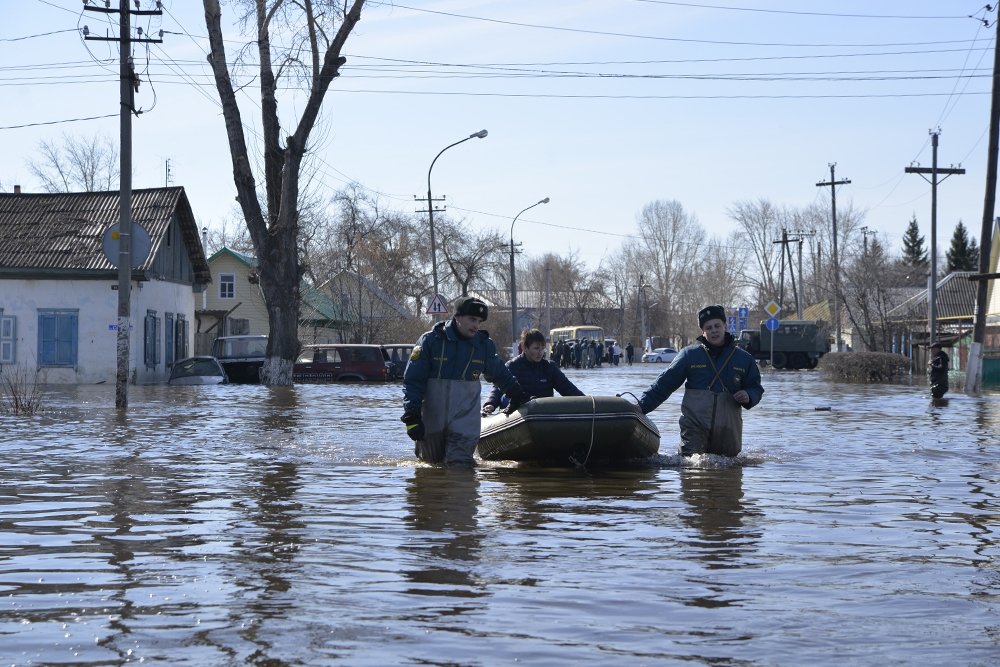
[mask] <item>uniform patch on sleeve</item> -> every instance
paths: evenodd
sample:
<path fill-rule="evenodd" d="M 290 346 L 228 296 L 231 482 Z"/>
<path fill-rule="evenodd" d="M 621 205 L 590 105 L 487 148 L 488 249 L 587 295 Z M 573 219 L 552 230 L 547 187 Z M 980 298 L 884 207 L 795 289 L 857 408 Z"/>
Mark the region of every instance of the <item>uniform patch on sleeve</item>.
<path fill-rule="evenodd" d="M 418 361 L 420 357 L 420 353 L 421 349 L 420 346 L 415 346 L 412 351 L 410 357 L 409 356 L 410 361 Z"/>

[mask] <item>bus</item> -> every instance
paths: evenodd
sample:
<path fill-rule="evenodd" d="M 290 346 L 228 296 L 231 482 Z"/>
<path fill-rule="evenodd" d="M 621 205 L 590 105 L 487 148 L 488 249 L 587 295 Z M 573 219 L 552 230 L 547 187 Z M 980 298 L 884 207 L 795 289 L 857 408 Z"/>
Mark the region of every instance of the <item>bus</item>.
<path fill-rule="evenodd" d="M 603 328 L 595 325 L 574 325 L 555 328 L 550 329 L 550 342 L 554 344 L 560 341 L 579 341 L 584 339 L 593 340 L 597 340 L 604 344 L 605 337 Z"/>

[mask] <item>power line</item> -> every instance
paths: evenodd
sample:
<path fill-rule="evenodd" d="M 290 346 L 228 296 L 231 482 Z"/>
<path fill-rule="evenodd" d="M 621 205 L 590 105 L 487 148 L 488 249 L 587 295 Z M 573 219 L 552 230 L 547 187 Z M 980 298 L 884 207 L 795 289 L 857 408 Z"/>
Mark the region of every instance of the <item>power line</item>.
<path fill-rule="evenodd" d="M 394 3 L 393 7 L 417 12 L 518 27 L 545 30 L 655 41 L 720 45 L 755 46 L 806 48 L 810 47 L 853 48 L 892 47 L 966 43 L 969 40 L 946 40 L 923 42 L 873 43 L 790 43 L 750 42 L 726 40 L 712 40 L 623 33 L 519 22 L 420 8 Z"/>
<path fill-rule="evenodd" d="M 678 2 L 667 0 L 633 0 L 634 2 L 695 8 L 744 12 L 791 15 L 814 16 L 841 18 L 884 19 L 914 19 L 918 20 L 923 19 L 939 20 L 944 19 L 958 19 L 965 20 L 971 17 L 967 15 L 950 15 L 936 16 L 914 15 L 883 15 L 802 11 L 768 9 L 712 5 L 698 3 Z"/>
<path fill-rule="evenodd" d="M 0 130 L 19 129 L 30 127 L 52 125 L 74 122 L 85 121 L 108 118 L 114 118 L 118 117 L 118 113 L 98 116 L 76 118 L 29 123 L 18 125 L 4 126 L 0 126 Z"/>

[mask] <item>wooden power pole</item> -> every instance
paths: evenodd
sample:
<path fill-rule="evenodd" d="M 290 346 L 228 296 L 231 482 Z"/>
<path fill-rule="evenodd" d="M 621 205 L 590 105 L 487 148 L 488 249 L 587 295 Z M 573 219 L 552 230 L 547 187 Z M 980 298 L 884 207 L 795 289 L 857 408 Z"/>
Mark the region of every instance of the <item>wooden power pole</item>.
<path fill-rule="evenodd" d="M 965 170 L 961 168 L 938 168 L 938 140 L 941 129 L 930 131 L 932 142 L 932 168 L 910 166 L 905 168 L 905 173 L 916 173 L 928 180 L 924 174 L 930 174 L 929 182 L 932 188 L 931 195 L 931 235 L 929 288 L 929 307 L 928 326 L 929 332 L 928 347 L 934 343 L 937 337 L 936 327 L 937 319 L 936 301 L 937 279 L 936 270 L 937 266 L 936 243 L 937 203 L 937 188 L 939 181 L 938 177 L 943 175 L 942 181 L 950 175 L 965 174 Z"/>
<path fill-rule="evenodd" d="M 836 342 L 836 347 L 838 352 L 842 351 L 841 336 L 841 316 L 839 299 L 841 292 L 838 247 L 837 213 L 836 208 L 836 186 L 852 183 L 849 179 L 837 181 L 835 177 L 835 169 L 836 163 L 829 163 L 830 175 L 830 180 L 816 183 L 817 187 L 830 187 L 831 191 L 833 247 L 832 252 L 832 259 L 834 274 L 834 315 Z"/>

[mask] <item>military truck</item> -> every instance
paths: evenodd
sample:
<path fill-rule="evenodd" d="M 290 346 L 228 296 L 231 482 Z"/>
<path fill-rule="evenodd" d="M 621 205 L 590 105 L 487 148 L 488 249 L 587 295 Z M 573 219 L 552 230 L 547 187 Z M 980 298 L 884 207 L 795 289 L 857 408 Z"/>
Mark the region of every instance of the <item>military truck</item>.
<path fill-rule="evenodd" d="M 814 369 L 822 355 L 830 351 L 827 322 L 819 320 L 781 320 L 777 329 L 773 332 L 767 329 L 766 322 L 762 320 L 759 330 L 748 329 L 741 331 L 738 345 L 760 361 L 772 362 L 775 369 Z"/>

